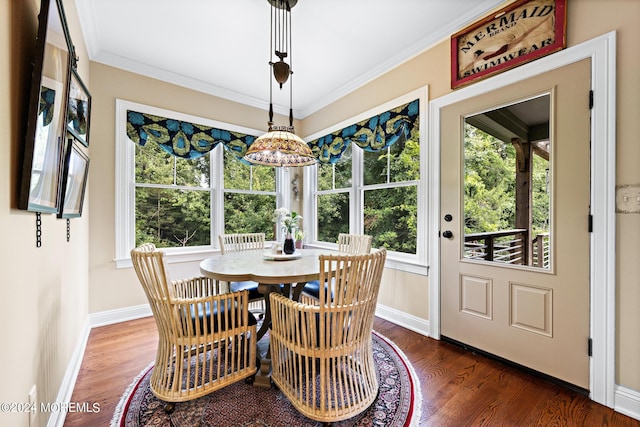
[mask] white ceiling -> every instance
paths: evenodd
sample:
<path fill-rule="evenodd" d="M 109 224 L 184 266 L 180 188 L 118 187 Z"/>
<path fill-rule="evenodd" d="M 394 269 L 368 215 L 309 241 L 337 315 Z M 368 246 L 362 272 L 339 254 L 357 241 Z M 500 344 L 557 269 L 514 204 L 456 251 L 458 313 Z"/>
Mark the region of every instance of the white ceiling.
<path fill-rule="evenodd" d="M 268 109 L 270 68 L 269 36 L 270 6 L 267 0 L 75 0 L 91 60 L 138 73 L 262 109 Z M 296 118 L 303 118 L 416 55 L 480 18 L 504 0 L 300 0 L 292 10 L 292 31 L 293 109 Z M 289 86 L 280 91 L 275 82 L 273 99 L 276 112 L 287 114 L 289 106 Z"/>

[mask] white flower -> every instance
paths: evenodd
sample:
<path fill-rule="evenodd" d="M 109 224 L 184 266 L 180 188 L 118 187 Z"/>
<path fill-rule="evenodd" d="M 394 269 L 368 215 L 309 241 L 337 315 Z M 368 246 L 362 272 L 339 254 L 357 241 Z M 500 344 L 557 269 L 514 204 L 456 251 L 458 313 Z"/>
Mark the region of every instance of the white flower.
<path fill-rule="evenodd" d="M 273 215 L 273 222 L 276 223 L 280 218 L 280 217 L 289 215 L 289 212 L 287 208 L 283 207 L 280 208 L 276 209 L 275 208 Z"/>
<path fill-rule="evenodd" d="M 288 233 L 293 233 L 297 230 L 299 230 L 299 223 L 302 219 L 302 216 L 298 215 L 295 211 L 289 213 L 288 209 L 283 207 L 283 208 L 274 209 L 273 220 L 274 223 L 281 221 L 282 230 Z"/>

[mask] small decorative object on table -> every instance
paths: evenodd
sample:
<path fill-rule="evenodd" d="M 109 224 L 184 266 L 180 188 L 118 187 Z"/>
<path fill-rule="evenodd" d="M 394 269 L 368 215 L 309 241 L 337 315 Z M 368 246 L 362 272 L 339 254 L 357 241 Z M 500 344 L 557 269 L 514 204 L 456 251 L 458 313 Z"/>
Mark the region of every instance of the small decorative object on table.
<path fill-rule="evenodd" d="M 303 248 L 303 241 L 305 234 L 302 230 L 298 228 L 295 232 L 294 235 L 295 242 L 295 246 L 298 250 Z"/>
<path fill-rule="evenodd" d="M 294 253 L 296 248 L 295 247 L 294 239 L 292 237 L 290 233 L 288 233 L 286 239 L 285 237 L 283 248 L 283 252 L 286 254 L 292 254 Z"/>
<path fill-rule="evenodd" d="M 295 251 L 295 244 L 293 236 L 299 228 L 299 223 L 303 216 L 298 215 L 295 211 L 289 212 L 288 209 L 283 207 L 274 210 L 273 218 L 274 224 L 280 222 L 282 229 L 285 234 L 285 238 L 283 248 L 283 252 L 286 254 L 293 254 Z"/>

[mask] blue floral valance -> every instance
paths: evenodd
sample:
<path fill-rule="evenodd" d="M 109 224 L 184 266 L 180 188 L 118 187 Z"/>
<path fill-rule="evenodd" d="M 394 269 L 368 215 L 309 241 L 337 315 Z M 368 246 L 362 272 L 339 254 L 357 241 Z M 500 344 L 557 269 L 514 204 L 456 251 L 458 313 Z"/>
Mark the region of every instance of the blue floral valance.
<path fill-rule="evenodd" d="M 312 151 L 320 163 L 328 164 L 337 162 L 351 142 L 355 144 L 366 151 L 374 152 L 386 149 L 401 138 L 408 139 L 413 129 L 419 129 L 419 100 L 417 99 L 406 104 L 354 124 L 309 142 Z"/>
<path fill-rule="evenodd" d="M 209 152 L 221 143 L 243 163 L 250 164 L 242 158 L 256 137 L 251 135 L 154 115 L 150 114 L 127 110 L 127 135 L 134 142 L 143 146 L 149 141 L 159 144 L 163 150 L 174 156 L 189 159 L 197 158 Z M 386 149 L 401 138 L 408 139 L 412 131 L 419 128 L 419 100 L 418 99 L 331 133 L 308 143 L 314 155 L 320 163 L 336 163 L 351 143 L 353 143 L 365 150 L 374 152 Z"/>
<path fill-rule="evenodd" d="M 257 137 L 239 132 L 235 132 L 203 125 L 167 118 L 150 114 L 127 110 L 127 135 L 134 142 L 143 146 L 149 141 L 157 143 L 168 153 L 175 156 L 188 159 L 198 158 L 214 149 L 218 144 L 222 143 L 226 149 L 232 152 L 244 163 L 249 163 L 242 159 L 248 148 Z"/>

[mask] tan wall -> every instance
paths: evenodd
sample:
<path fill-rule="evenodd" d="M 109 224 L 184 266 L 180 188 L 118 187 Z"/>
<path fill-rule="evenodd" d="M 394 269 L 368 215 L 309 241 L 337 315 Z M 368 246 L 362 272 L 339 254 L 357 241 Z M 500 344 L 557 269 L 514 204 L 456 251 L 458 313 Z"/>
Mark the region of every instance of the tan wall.
<path fill-rule="evenodd" d="M 0 150 L 4 153 L 0 158 L 0 221 L 3 243 L 0 247 L 0 292 L 4 306 L 0 313 L 0 339 L 3 343 L 0 355 L 0 402 L 26 402 L 32 385 L 37 385 L 37 397 L 39 402 L 55 402 L 62 380 L 87 318 L 88 308 L 88 215 L 71 220 L 71 242 L 66 242 L 66 221 L 58 219 L 53 214 L 42 215 L 42 247 L 36 248 L 35 214 L 16 209 L 18 181 L 20 175 L 22 150 L 30 80 L 32 55 L 35 43 L 40 5 L 38 0 L 0 0 L 0 83 L 0 112 Z M 78 55 L 83 59 L 79 71 L 84 81 L 90 84 L 86 50 L 79 28 L 74 1 L 64 0 L 67 18 Z M 0 415 L 0 426 L 28 426 L 29 422 L 28 413 L 10 413 L 2 411 Z M 49 414 L 38 414 L 36 425 L 45 425 Z"/>
<path fill-rule="evenodd" d="M 399 270 L 387 268 L 384 272 L 379 293 L 378 303 L 384 306 L 425 321 L 429 319 L 429 281 L 427 276 L 415 274 Z"/>

